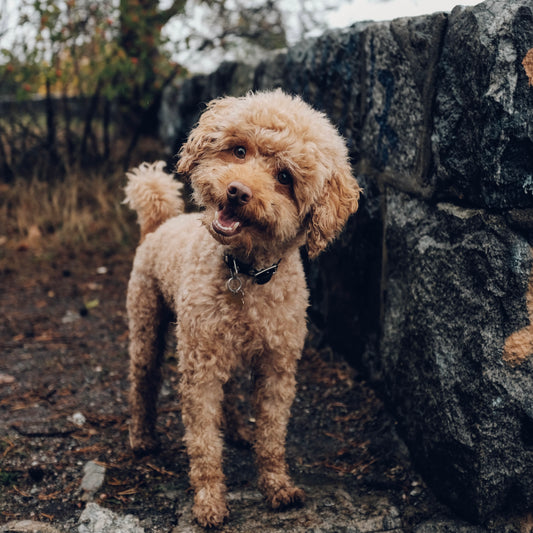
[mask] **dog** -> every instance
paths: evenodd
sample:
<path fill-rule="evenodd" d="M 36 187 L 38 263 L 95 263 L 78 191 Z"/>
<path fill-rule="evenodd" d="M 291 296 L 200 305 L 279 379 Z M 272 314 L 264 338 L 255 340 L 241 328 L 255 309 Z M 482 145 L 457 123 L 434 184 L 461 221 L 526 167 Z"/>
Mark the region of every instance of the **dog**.
<path fill-rule="evenodd" d="M 130 444 L 137 454 L 147 454 L 158 446 L 155 430 L 156 407 L 167 328 L 174 323 L 177 342 L 180 404 L 190 467 L 190 479 L 194 492 L 193 515 L 203 527 L 219 527 L 229 515 L 222 466 L 223 442 L 222 435 L 224 386 L 238 368 L 250 367 L 254 375 L 252 397 L 255 419 L 253 443 L 258 472 L 258 485 L 273 510 L 304 502 L 305 493 L 291 482 L 285 457 L 285 440 L 291 405 L 295 396 L 297 364 L 306 339 L 308 294 L 300 252 L 303 246 L 313 259 L 338 236 L 350 215 L 356 212 L 361 191 L 351 171 L 346 144 L 329 120 L 300 99 L 279 90 L 218 99 L 209 103 L 178 155 L 177 173 L 189 177 L 200 212 L 185 214 L 179 183 L 163 171 L 164 163 L 144 164 L 127 174 L 126 203 L 138 213 L 141 236 L 128 285 L 127 304 L 130 338 Z"/>

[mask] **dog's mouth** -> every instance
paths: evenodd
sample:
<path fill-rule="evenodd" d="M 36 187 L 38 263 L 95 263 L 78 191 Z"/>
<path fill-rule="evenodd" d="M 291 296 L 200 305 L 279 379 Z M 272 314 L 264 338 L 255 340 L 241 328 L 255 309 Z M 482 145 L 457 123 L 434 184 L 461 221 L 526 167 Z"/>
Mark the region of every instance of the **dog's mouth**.
<path fill-rule="evenodd" d="M 237 215 L 232 207 L 227 205 L 220 208 L 215 212 L 215 216 L 211 224 L 212 228 L 216 233 L 226 237 L 230 237 L 236 235 L 241 231 L 244 221 Z"/>

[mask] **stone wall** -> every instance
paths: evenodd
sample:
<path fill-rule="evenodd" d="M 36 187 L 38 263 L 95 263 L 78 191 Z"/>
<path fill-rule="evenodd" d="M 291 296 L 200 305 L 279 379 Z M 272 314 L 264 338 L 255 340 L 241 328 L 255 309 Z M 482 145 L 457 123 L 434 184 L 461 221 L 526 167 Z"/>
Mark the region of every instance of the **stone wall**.
<path fill-rule="evenodd" d="M 194 78 L 167 94 L 163 111 L 165 138 L 175 152 L 206 102 L 212 97 L 280 86 L 299 95 L 330 116 L 349 143 L 355 173 L 365 190 L 362 206 L 339 241 L 308 270 L 313 302 L 309 315 L 322 331 L 325 339 L 368 375 L 380 390 L 397 419 L 415 462 L 436 493 L 457 512 L 472 520 L 483 521 L 495 513 L 531 511 L 533 498 L 533 328 L 529 325 L 533 306 L 533 290 L 527 291 L 532 266 L 533 222 L 533 91 L 521 61 L 533 46 L 533 5 L 531 0 L 488 0 L 478 6 L 383 23 L 364 23 L 305 42 L 255 67 L 226 63 L 213 75 Z"/>

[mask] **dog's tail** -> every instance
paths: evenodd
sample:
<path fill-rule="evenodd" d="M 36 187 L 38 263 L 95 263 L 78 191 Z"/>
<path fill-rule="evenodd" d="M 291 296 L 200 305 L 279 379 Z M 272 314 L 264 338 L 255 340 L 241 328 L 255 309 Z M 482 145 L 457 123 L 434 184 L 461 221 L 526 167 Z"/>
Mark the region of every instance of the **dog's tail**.
<path fill-rule="evenodd" d="M 127 173 L 128 182 L 125 188 L 126 198 L 124 202 L 137 212 L 141 233 L 141 242 L 149 232 L 150 233 L 156 230 L 166 220 L 180 214 L 184 211 L 184 202 L 181 194 L 182 184 L 173 179 L 172 175 L 162 171 L 165 166 L 165 161 L 159 161 L 152 164 L 144 163 Z"/>

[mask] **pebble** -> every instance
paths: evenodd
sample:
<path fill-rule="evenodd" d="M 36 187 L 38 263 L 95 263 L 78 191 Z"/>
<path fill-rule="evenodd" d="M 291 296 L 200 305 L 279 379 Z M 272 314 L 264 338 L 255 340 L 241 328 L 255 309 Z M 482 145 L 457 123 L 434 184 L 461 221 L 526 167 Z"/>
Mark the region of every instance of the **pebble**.
<path fill-rule="evenodd" d="M 80 412 L 74 412 L 72 416 L 68 417 L 68 421 L 69 420 L 77 426 L 81 427 L 85 424 L 86 420 L 85 416 Z"/>
<path fill-rule="evenodd" d="M 63 324 L 67 324 L 72 323 L 80 319 L 80 314 L 71 310 L 67 310 L 65 314 L 62 318 L 61 321 Z"/>
<path fill-rule="evenodd" d="M 131 515 L 119 515 L 94 503 L 88 503 L 86 507 L 81 515 L 79 520 L 78 533 L 144 533 L 145 530 L 139 524 L 139 520 Z"/>
<path fill-rule="evenodd" d="M 103 485 L 106 470 L 104 466 L 93 461 L 88 461 L 84 467 L 84 475 L 80 487 L 83 492 L 81 499 L 84 501 L 89 501 L 93 499 L 94 495 Z"/>

